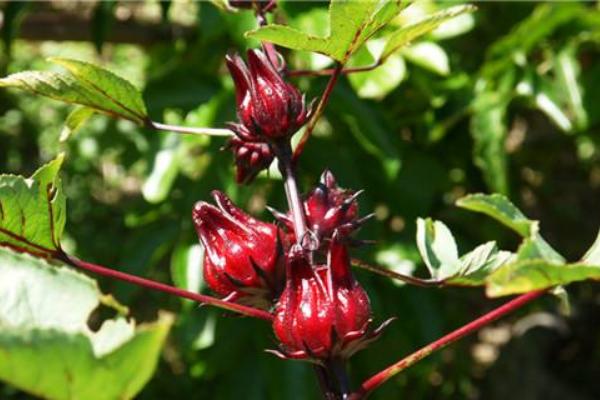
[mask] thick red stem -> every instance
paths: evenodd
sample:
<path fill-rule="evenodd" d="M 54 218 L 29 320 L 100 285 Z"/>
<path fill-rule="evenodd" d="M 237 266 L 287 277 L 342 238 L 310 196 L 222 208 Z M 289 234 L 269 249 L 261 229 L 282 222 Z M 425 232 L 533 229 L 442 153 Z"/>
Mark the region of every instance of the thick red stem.
<path fill-rule="evenodd" d="M 547 291 L 535 291 L 520 296 L 508 302 L 475 320 L 448 334 L 397 362 L 388 367 L 364 381 L 360 388 L 350 396 L 349 400 L 359 400 L 365 398 L 375 389 L 397 374 L 438 350 L 439 350 L 469 334 L 474 332 L 507 314 L 512 312 L 536 299 Z"/>
<path fill-rule="evenodd" d="M 248 316 L 270 321 L 272 318 L 271 314 L 262 310 L 242 305 L 229 302 L 216 298 L 188 291 L 174 287 L 158 282 L 125 273 L 102 266 L 80 260 L 72 256 L 62 253 L 57 258 L 74 267 L 82 269 L 100 275 L 123 281 L 154 290 L 189 299 L 202 304 L 206 304 L 221 308 Z"/>

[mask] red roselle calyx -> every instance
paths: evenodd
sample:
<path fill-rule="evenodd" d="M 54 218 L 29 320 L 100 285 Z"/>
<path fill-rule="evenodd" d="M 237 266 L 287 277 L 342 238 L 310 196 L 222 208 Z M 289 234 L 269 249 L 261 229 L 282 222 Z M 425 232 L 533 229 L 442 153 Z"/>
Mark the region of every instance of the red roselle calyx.
<path fill-rule="evenodd" d="M 200 239 L 205 248 L 204 279 L 212 290 L 230 300 L 260 308 L 267 309 L 272 306 L 272 300 L 278 293 L 283 281 L 282 251 L 277 226 L 262 222 L 250 216 L 235 206 L 227 196 L 218 191 L 212 191 L 217 207 L 205 202 L 198 202 L 193 209 L 193 220 Z"/>
<path fill-rule="evenodd" d="M 246 184 L 251 182 L 261 170 L 268 168 L 274 158 L 274 156 L 269 143 L 249 142 L 243 140 L 238 137 L 234 137 L 228 141 L 227 147 L 233 151 L 236 167 L 236 182 Z"/>
<path fill-rule="evenodd" d="M 371 319 L 371 311 L 368 297 L 365 291 L 353 277 L 346 246 L 334 238 L 330 244 L 327 265 L 312 266 L 302 251 L 293 249 L 288 252 L 286 263 L 286 286 L 276 306 L 273 325 L 274 331 L 281 344 L 280 351 L 270 351 L 283 358 L 302 359 L 314 362 L 323 362 L 334 359 L 347 359 L 357 351 L 362 349 L 378 337 L 387 322 L 375 331 L 368 330 Z"/>
<path fill-rule="evenodd" d="M 363 191 L 357 192 L 339 187 L 334 176 L 329 170 L 325 170 L 321 176 L 318 186 L 307 195 L 303 203 L 308 228 L 320 243 L 330 240 L 335 231 L 341 237 L 347 237 L 366 222 L 372 215 L 368 215 L 362 218 L 358 216 L 358 205 L 357 198 Z M 271 210 L 275 217 L 285 226 L 287 231 L 293 236 L 293 222 L 290 214 L 283 214 L 274 210 Z M 295 241 L 292 236 L 291 241 Z"/>
<path fill-rule="evenodd" d="M 248 64 L 247 66 L 239 55 L 226 56 L 227 66 L 234 81 L 235 87 L 238 117 L 241 123 L 249 133 L 249 136 L 239 135 L 241 139 L 248 141 L 270 141 L 291 136 L 309 120 L 310 112 L 306 105 L 304 96 L 292 85 L 286 82 L 268 57 L 261 50 L 251 50 L 247 51 Z"/>

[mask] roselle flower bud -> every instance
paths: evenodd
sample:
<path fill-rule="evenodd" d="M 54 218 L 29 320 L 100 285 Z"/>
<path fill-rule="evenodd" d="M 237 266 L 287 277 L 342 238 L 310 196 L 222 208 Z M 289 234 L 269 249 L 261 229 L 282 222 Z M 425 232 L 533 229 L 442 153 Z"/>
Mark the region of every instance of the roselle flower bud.
<path fill-rule="evenodd" d="M 250 216 L 235 206 L 226 195 L 218 191 L 212 191 L 217 207 L 202 201 L 196 204 L 193 211 L 193 220 L 200 239 L 205 248 L 204 270 L 204 280 L 211 289 L 229 300 L 266 309 L 271 306 L 271 302 L 278 292 L 282 282 L 283 268 L 280 262 L 282 253 L 277 226 L 262 222 Z"/>
<path fill-rule="evenodd" d="M 228 142 L 227 147 L 233 151 L 236 167 L 236 182 L 245 184 L 250 183 L 261 170 L 268 168 L 274 159 L 274 155 L 268 143 L 254 142 L 249 142 L 242 139 L 241 136 L 235 136 Z M 242 131 L 246 129 L 242 126 L 238 126 L 235 131 Z"/>
<path fill-rule="evenodd" d="M 368 215 L 362 218 L 358 216 L 358 205 L 357 198 L 363 191 L 356 192 L 339 187 L 334 176 L 329 170 L 325 170 L 321 176 L 319 185 L 309 193 L 304 201 L 304 209 L 306 217 L 307 226 L 321 243 L 330 239 L 335 232 L 344 237 L 349 235 L 367 221 L 373 215 Z M 284 214 L 271 210 L 274 215 L 286 228 L 289 232 L 293 233 L 293 222 L 290 214 Z"/>
<path fill-rule="evenodd" d="M 281 344 L 280 351 L 271 351 L 282 358 L 306 359 L 317 362 L 328 359 L 339 358 L 345 359 L 377 338 L 387 322 L 371 333 L 368 329 L 371 319 L 371 313 L 368 296 L 352 275 L 350 263 L 346 247 L 338 240 L 334 239 L 330 244 L 327 265 L 311 266 L 303 252 L 293 249 L 288 252 L 286 263 L 287 284 L 276 306 L 273 323 L 274 332 Z"/>
<path fill-rule="evenodd" d="M 266 141 L 290 136 L 306 123 L 310 115 L 305 103 L 305 99 L 293 85 L 286 83 L 278 71 L 265 54 L 259 50 L 249 50 L 247 54 L 248 60 L 248 67 L 238 55 L 226 56 L 226 62 L 235 84 L 237 111 L 240 121 L 257 140 Z"/>

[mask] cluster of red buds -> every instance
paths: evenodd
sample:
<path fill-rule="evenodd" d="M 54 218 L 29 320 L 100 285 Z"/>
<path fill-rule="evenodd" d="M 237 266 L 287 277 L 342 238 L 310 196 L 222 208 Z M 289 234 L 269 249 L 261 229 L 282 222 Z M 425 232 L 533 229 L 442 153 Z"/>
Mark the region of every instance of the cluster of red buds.
<path fill-rule="evenodd" d="M 329 170 L 325 170 L 321 176 L 319 184 L 308 195 L 303 203 L 304 212 L 306 217 L 308 227 L 316 242 L 325 245 L 336 232 L 343 237 L 347 243 L 356 244 L 362 243 L 350 238 L 351 234 L 362 226 L 373 214 L 362 217 L 358 216 L 358 197 L 363 191 L 353 191 L 339 187 L 333 174 Z M 291 212 L 284 214 L 269 207 L 271 212 L 284 227 L 292 242 L 296 240 L 293 227 L 293 220 Z"/>
<path fill-rule="evenodd" d="M 357 218 L 358 206 L 355 193 L 338 187 L 331 172 L 326 170 L 318 187 L 309 193 L 303 203 L 309 221 L 309 226 L 327 245 L 308 251 L 294 241 L 293 228 L 286 223 L 281 226 L 262 222 L 250 216 L 237 207 L 221 192 L 212 192 L 217 206 L 202 202 L 196 203 L 193 216 L 198 235 L 205 248 L 204 272 L 205 280 L 211 289 L 228 300 L 274 311 L 273 327 L 281 349 L 272 352 L 281 357 L 307 360 L 315 362 L 337 358 L 344 359 L 363 348 L 380 334 L 383 326 L 375 330 L 370 330 L 371 312 L 368 296 L 352 274 L 348 253 L 349 235 L 365 219 Z"/>
<path fill-rule="evenodd" d="M 279 349 L 272 352 L 281 357 L 306 360 L 319 363 L 346 359 L 376 338 L 383 328 L 371 329 L 371 310 L 368 295 L 353 276 L 348 248 L 358 242 L 350 236 L 368 219 L 359 217 L 357 197 L 360 193 L 339 187 L 332 173 L 327 170 L 322 174 L 319 184 L 302 199 L 297 193 L 292 203 L 292 189 L 287 185 L 288 200 L 295 211 L 285 214 L 271 209 L 279 224 L 261 222 L 240 210 L 222 192 L 212 192 L 217 206 L 201 201 L 194 207 L 193 218 L 200 240 L 205 248 L 204 275 L 207 285 L 226 300 L 263 309 L 272 313 L 274 333 L 280 343 Z M 269 52 L 271 57 L 259 50 L 249 50 L 247 66 L 238 55 L 226 57 L 226 63 L 235 84 L 238 122 L 229 125 L 235 134 L 228 145 L 235 155 L 238 183 L 248 183 L 276 157 L 280 163 L 290 162 L 290 137 L 309 120 L 311 112 L 302 93 L 283 79 L 277 53 Z M 293 178 L 293 173 L 286 172 L 286 178 Z"/>
<path fill-rule="evenodd" d="M 280 56 L 275 53 L 273 60 L 260 50 L 249 50 L 247 54 L 248 66 L 238 54 L 226 57 L 226 63 L 234 81 L 239 122 L 229 124 L 230 129 L 235 133 L 235 137 L 229 142 L 228 147 L 233 150 L 237 169 L 236 178 L 239 183 L 249 183 L 263 169 L 267 168 L 275 157 L 273 144 L 282 140 L 288 140 L 290 136 L 297 132 L 309 119 L 311 112 L 299 90 L 283 79 L 281 72 L 275 64 Z"/>

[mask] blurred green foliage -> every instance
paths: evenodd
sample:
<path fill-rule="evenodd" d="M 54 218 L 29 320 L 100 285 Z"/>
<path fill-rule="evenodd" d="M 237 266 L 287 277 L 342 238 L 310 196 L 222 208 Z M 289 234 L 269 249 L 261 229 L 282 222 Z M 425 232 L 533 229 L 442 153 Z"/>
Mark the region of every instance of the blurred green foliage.
<path fill-rule="evenodd" d="M 596 3 L 479 2 L 477 12 L 445 26 L 389 60 L 380 70 L 341 79 L 300 163 L 300 182 L 305 191 L 314 185 L 323 169 L 330 168 L 344 187 L 367 189 L 361 200 L 362 213 L 375 211 L 377 218 L 360 231 L 360 238 L 376 240 L 376 244 L 359 250 L 361 259 L 424 272 L 414 242 L 416 217 L 432 216 L 451 225 L 461 251 L 495 238 L 502 248 L 514 249 L 518 239 L 496 223 L 453 207 L 453 201 L 467 193 L 499 191 L 508 194 L 528 216 L 542 221 L 541 231 L 551 245 L 574 262 L 591 245 L 600 219 L 600 90 L 600 9 Z M 129 122 L 96 115 L 64 144 L 58 140 L 70 107 L 47 99 L 2 89 L 0 97 L 0 171 L 27 175 L 61 151 L 67 152 L 63 175 L 69 211 L 63 246 L 80 257 L 136 274 L 192 288 L 202 286 L 195 271 L 202 265 L 190 216 L 193 204 L 217 187 L 256 215 L 269 219 L 265 204 L 284 209 L 284 194 L 276 174 L 261 176 L 251 187 L 235 185 L 231 154 L 220 151 L 224 139 L 177 136 L 145 130 Z M 207 3 L 173 3 L 169 8 L 150 3 L 98 3 L 90 42 L 20 41 L 18 27 L 5 23 L 2 74 L 51 68 L 45 57 L 70 57 L 102 64 L 142 87 L 149 114 L 155 120 L 191 126 L 220 126 L 235 118 L 232 84 L 223 67 L 224 54 L 258 45 L 242 36 L 255 25 L 249 12 L 227 13 Z M 482 332 L 413 367 L 375 393 L 372 398 L 449 399 L 599 399 L 600 307 L 598 289 L 583 283 L 572 290 L 573 316 L 560 315 L 556 301 L 548 299 Z M 153 320 L 162 308 L 177 312 L 177 319 L 156 375 L 140 395 L 141 399 L 199 398 L 222 399 L 318 399 L 316 383 L 308 364 L 281 361 L 261 351 L 276 345 L 272 333 L 264 322 L 225 316 L 220 312 L 121 283 L 100 280 L 102 289 L 129 306 L 137 320 Z M 484 298 L 481 289 L 423 289 L 404 286 L 357 270 L 372 299 L 376 319 L 399 317 L 379 342 L 353 359 L 351 373 L 354 383 L 497 304 Z M 188 23 L 195 31 L 194 38 L 143 46 L 108 43 L 113 17 L 130 9 L 156 17 L 159 24 Z M 318 33 L 327 8 L 318 2 L 282 2 L 277 16 L 291 25 Z M 321 56 L 289 52 L 292 68 L 322 68 L 328 64 Z M 319 96 L 327 78 L 301 78 L 296 81 L 310 99 Z M 423 1 L 409 8 L 401 18 L 412 19 L 441 5 Z M 24 19 L 36 6 L 11 10 L 15 3 L 5 3 L 2 10 Z M 0 387 L 0 398 L 20 399 L 28 396 L 9 387 Z M 353 65 L 368 65 L 373 55 L 358 53 Z M 165 8 L 169 18 L 160 22 Z"/>

